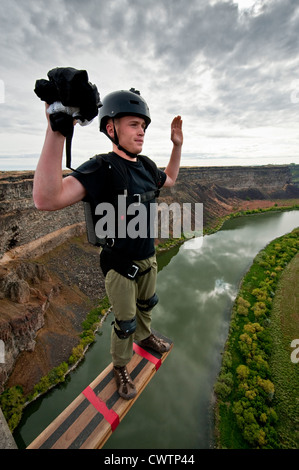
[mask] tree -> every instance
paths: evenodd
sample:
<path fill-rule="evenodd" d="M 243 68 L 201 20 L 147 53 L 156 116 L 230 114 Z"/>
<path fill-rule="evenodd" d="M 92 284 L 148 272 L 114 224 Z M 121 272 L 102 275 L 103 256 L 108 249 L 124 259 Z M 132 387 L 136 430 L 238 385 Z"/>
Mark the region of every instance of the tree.
<path fill-rule="evenodd" d="M 236 370 L 238 377 L 239 380 L 242 381 L 243 381 L 247 379 L 250 373 L 250 369 L 245 365 L 242 364 L 238 366 Z"/>

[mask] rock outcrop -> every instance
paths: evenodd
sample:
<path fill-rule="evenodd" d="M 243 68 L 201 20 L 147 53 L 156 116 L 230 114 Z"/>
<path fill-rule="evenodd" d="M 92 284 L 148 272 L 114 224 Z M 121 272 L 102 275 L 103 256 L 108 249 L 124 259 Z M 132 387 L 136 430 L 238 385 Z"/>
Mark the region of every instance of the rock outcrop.
<path fill-rule="evenodd" d="M 52 286 L 46 269 L 42 266 L 32 263 L 26 263 L 22 262 L 0 268 L 0 338 L 3 342 L 5 346 L 5 359 L 4 363 L 0 365 L 0 384 L 3 385 L 6 381 L 13 368 L 16 359 L 22 351 L 33 351 L 35 347 L 36 332 L 44 326 L 44 315 L 51 297 L 57 290 Z"/>
<path fill-rule="evenodd" d="M 0 263 L 0 338 L 5 346 L 5 360 L 0 365 L 0 394 L 4 386 L 22 385 L 25 393 L 30 392 L 35 384 L 54 367 L 58 365 L 71 355 L 72 348 L 78 344 L 81 330 L 81 324 L 96 300 L 104 296 L 104 280 L 100 270 L 98 259 L 98 250 L 88 244 L 85 235 L 69 239 L 51 251 L 34 259 L 16 258 Z"/>
<path fill-rule="evenodd" d="M 41 239 L 51 234 L 51 239 L 54 240 L 53 234 L 58 231 L 67 227 L 74 227 L 84 221 L 83 203 L 77 204 L 59 211 L 50 212 L 38 211 L 34 206 L 32 196 L 33 172 L 0 172 L 0 231 L 1 235 L 0 242 L 0 258 L 7 252 L 18 247 L 23 246 L 37 240 Z M 62 243 L 63 239 L 57 240 L 57 244 Z M 63 235 L 62 231 L 59 235 Z"/>

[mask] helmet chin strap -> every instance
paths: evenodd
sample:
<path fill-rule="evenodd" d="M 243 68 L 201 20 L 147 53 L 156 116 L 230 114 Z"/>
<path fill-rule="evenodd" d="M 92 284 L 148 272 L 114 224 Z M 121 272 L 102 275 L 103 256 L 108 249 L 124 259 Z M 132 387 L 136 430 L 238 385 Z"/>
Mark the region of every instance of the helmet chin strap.
<path fill-rule="evenodd" d="M 133 159 L 137 158 L 138 154 L 135 154 L 130 152 L 126 149 L 120 145 L 116 130 L 114 123 L 114 119 L 113 121 L 114 133 L 114 138 L 113 143 L 118 146 L 116 147 L 121 151 L 122 151 L 128 156 Z"/>
<path fill-rule="evenodd" d="M 130 152 L 119 144 L 118 143 L 117 147 L 119 150 L 124 152 L 125 154 L 126 152 L 126 155 L 133 159 L 138 157 L 138 154 L 135 154 Z"/>

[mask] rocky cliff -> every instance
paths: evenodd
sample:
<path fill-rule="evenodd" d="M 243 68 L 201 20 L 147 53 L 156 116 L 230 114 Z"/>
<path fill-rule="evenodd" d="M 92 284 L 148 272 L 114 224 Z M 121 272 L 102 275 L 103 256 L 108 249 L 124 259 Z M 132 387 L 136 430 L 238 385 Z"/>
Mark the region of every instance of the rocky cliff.
<path fill-rule="evenodd" d="M 277 199 L 282 200 L 299 198 L 299 186 L 295 179 L 294 174 L 290 166 L 282 165 L 280 166 L 224 167 L 201 167 L 181 168 L 178 179 L 174 188 L 163 189 L 161 198 L 168 201 L 175 200 L 182 202 L 202 202 L 204 209 L 204 224 L 205 228 L 214 226 L 218 218 L 238 209 L 250 208 L 256 206 L 265 207 L 273 205 Z M 299 167 L 295 164 L 294 168 Z"/>
<path fill-rule="evenodd" d="M 7 252 L 17 247 L 25 245 L 35 240 L 43 240 L 42 244 L 51 244 L 50 239 L 56 244 L 52 235 L 57 231 L 65 227 L 75 226 L 84 219 L 82 204 L 75 205 L 56 212 L 42 212 L 35 209 L 32 198 L 33 172 L 27 172 L 0 172 L 0 231 L 1 235 L 0 246 L 0 259 Z M 60 233 L 61 240 L 56 240 L 59 245 L 63 237 L 63 232 Z M 51 237 L 41 238 L 51 234 Z"/>
<path fill-rule="evenodd" d="M 35 209 L 32 199 L 33 172 L 0 172 L 0 338 L 5 344 L 5 360 L 0 366 L 0 393 L 5 385 L 22 384 L 26 393 L 45 373 L 68 357 L 73 346 L 77 344 L 81 322 L 96 299 L 104 295 L 104 281 L 98 265 L 97 249 L 89 245 L 86 240 L 83 205 L 80 203 L 57 212 L 40 212 Z M 265 167 L 223 167 L 181 168 L 178 180 L 174 188 L 166 188 L 161 191 L 160 202 L 202 202 L 204 206 L 204 226 L 213 226 L 219 218 L 235 210 L 254 206 L 270 206 L 279 201 L 299 197 L 299 190 L 289 166 L 269 166 Z"/>
<path fill-rule="evenodd" d="M 71 238 L 42 256 L 34 258 L 16 258 L 7 262 L 0 264 L 0 337 L 5 345 L 5 362 L 0 365 L 0 380 L 1 388 L 5 386 L 22 385 L 25 393 L 30 392 L 35 384 L 54 367 L 58 365 L 71 355 L 72 348 L 78 344 L 81 330 L 81 324 L 97 299 L 104 296 L 104 281 L 101 274 L 96 249 L 90 246 L 84 236 Z"/>

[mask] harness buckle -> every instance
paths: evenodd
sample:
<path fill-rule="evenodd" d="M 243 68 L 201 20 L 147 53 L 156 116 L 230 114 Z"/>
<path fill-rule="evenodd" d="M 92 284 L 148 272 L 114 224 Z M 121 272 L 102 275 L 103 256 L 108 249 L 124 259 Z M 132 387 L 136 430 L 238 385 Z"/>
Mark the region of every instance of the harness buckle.
<path fill-rule="evenodd" d="M 134 202 L 134 206 L 140 206 L 141 202 L 141 194 L 134 194 L 134 197 L 137 197 L 137 202 Z"/>
<path fill-rule="evenodd" d="M 106 245 L 110 248 L 112 248 L 114 246 L 115 240 L 114 238 L 106 238 Z"/>
<path fill-rule="evenodd" d="M 139 270 L 139 266 L 138 266 L 134 264 L 132 264 L 129 269 L 127 273 L 127 276 L 132 279 L 136 279 L 135 278 Z"/>

